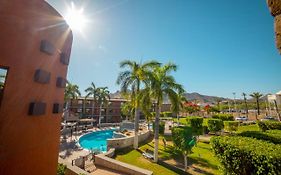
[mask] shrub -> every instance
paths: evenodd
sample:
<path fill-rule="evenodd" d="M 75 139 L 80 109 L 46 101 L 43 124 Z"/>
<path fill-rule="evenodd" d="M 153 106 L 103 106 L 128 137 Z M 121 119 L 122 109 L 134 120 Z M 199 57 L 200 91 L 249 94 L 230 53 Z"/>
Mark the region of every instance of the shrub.
<path fill-rule="evenodd" d="M 202 123 L 203 125 L 203 119 L 202 117 L 198 117 L 194 116 L 195 117 L 188 117 L 186 118 L 187 124 L 187 125 L 191 126 L 192 129 L 194 134 L 197 135 L 201 135 L 203 132 L 203 128 Z"/>
<path fill-rule="evenodd" d="M 281 145 L 277 145 L 264 141 L 251 138 L 235 136 L 231 137 L 225 136 L 227 137 L 218 136 L 220 137 L 212 137 L 211 142 L 212 148 L 221 163 L 224 174 L 233 175 L 238 175 L 269 174 L 273 175 L 277 174 L 281 174 Z"/>
<path fill-rule="evenodd" d="M 281 130 L 281 122 L 275 121 L 259 121 L 258 124 L 259 128 L 263 131 L 270 130 Z"/>
<path fill-rule="evenodd" d="M 165 122 L 160 122 L 159 125 L 159 134 L 164 134 L 165 126 Z M 155 124 L 155 123 L 153 123 L 153 130 L 154 132 Z"/>
<path fill-rule="evenodd" d="M 211 116 L 213 117 L 211 118 L 217 119 L 221 119 L 223 121 L 234 121 L 234 118 L 232 114 L 215 114 Z"/>
<path fill-rule="evenodd" d="M 269 130 L 265 132 L 257 131 L 245 131 L 237 135 L 239 135 L 239 136 L 255 138 L 261 140 L 263 140 L 271 142 L 277 144 L 281 144 L 281 130 Z"/>
<path fill-rule="evenodd" d="M 224 121 L 224 128 L 225 130 L 230 132 L 237 131 L 238 130 L 239 122 L 240 121 Z"/>
<path fill-rule="evenodd" d="M 207 124 L 207 126 L 210 132 L 217 132 L 222 130 L 223 128 L 223 121 L 219 119 L 208 119 Z"/>
<path fill-rule="evenodd" d="M 161 115 L 162 113 L 162 117 L 167 118 L 171 118 L 173 113 L 171 112 L 162 112 Z"/>
<path fill-rule="evenodd" d="M 57 175 L 65 175 L 66 167 L 67 166 L 59 163 L 57 167 Z"/>

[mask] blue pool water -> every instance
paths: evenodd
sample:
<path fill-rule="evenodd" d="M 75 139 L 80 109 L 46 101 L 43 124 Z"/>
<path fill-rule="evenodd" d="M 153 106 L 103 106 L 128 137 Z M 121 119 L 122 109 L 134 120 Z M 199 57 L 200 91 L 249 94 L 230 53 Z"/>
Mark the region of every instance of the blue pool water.
<path fill-rule="evenodd" d="M 80 146 L 86 149 L 91 150 L 98 150 L 104 152 L 108 151 L 107 150 L 107 144 L 106 140 L 110 138 L 113 138 L 113 134 L 114 130 L 105 130 L 103 131 L 98 131 L 87 134 L 83 136 L 79 139 L 79 142 Z"/>

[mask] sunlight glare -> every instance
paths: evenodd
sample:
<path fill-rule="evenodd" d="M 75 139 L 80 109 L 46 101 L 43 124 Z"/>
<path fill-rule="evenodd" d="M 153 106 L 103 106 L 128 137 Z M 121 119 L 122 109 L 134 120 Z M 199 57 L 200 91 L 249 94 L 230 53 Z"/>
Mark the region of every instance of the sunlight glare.
<path fill-rule="evenodd" d="M 71 7 L 68 8 L 68 10 L 67 14 L 65 18 L 67 23 L 70 27 L 73 30 L 77 30 L 81 32 L 82 32 L 85 27 L 87 20 L 83 13 L 84 9 L 82 7 L 79 9 L 76 8 L 74 3 L 72 1 L 71 3 Z"/>

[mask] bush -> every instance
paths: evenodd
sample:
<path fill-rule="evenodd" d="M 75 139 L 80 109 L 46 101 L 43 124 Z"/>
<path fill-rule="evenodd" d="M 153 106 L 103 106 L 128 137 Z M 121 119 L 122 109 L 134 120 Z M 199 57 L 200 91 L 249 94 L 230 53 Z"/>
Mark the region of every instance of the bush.
<path fill-rule="evenodd" d="M 258 124 L 259 128 L 263 131 L 270 130 L 281 130 L 281 122 L 275 121 L 259 121 Z"/>
<path fill-rule="evenodd" d="M 208 130 L 211 132 L 217 132 L 222 130 L 223 128 L 223 121 L 219 119 L 208 119 L 207 124 Z"/>
<path fill-rule="evenodd" d="M 59 163 L 57 167 L 57 175 L 65 175 L 66 167 L 67 166 Z"/>
<path fill-rule="evenodd" d="M 221 119 L 223 121 L 234 121 L 234 118 L 232 114 L 215 114 L 211 116 L 213 117 L 211 118 L 217 119 Z"/>
<path fill-rule="evenodd" d="M 220 137 L 212 137 L 211 140 L 212 149 L 213 149 L 221 164 L 224 174 L 231 175 L 240 175 L 267 174 L 274 175 L 281 174 L 281 145 L 276 145 L 272 143 L 251 138 L 234 136 L 236 137 L 231 137 L 225 136 L 227 137 L 218 136 Z"/>
<path fill-rule="evenodd" d="M 237 131 L 238 130 L 239 122 L 240 121 L 224 121 L 224 128 L 225 130 L 230 132 Z"/>
<path fill-rule="evenodd" d="M 162 112 L 161 115 L 161 117 L 167 118 L 171 118 L 173 113 L 171 112 Z"/>
<path fill-rule="evenodd" d="M 203 119 L 202 117 L 198 117 L 194 116 L 195 117 L 188 117 L 186 118 L 187 124 L 188 125 L 192 128 L 194 134 L 197 135 L 201 135 L 203 132 L 203 128 L 202 123 L 203 125 Z"/>
<path fill-rule="evenodd" d="M 257 131 L 245 131 L 237 135 L 239 135 L 239 136 L 255 138 L 259 140 L 263 140 L 271 142 L 277 144 L 281 144 L 281 130 L 269 130 L 265 132 Z"/>
<path fill-rule="evenodd" d="M 159 134 L 164 134 L 165 126 L 165 122 L 160 122 L 159 125 Z M 153 130 L 154 132 L 155 124 L 155 123 L 153 123 Z"/>

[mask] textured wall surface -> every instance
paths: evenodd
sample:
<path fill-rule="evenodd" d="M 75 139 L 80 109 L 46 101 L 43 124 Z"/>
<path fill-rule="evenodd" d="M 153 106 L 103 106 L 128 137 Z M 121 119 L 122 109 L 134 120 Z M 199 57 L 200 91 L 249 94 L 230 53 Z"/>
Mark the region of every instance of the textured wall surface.
<path fill-rule="evenodd" d="M 267 0 L 267 3 L 271 14 L 274 18 L 274 27 L 276 38 L 276 46 L 279 51 L 280 55 L 281 53 L 281 0 Z"/>
<path fill-rule="evenodd" d="M 72 33 L 61 16 L 48 4 L 43 0 L 0 0 L 0 67 L 8 68 L 8 72 L 2 102 L 0 108 L 0 174 L 19 175 L 31 175 L 36 174 L 45 175 L 52 175 L 56 174 L 56 170 L 58 158 L 59 140 L 60 135 L 61 109 L 63 102 L 64 90 L 62 82 L 58 83 L 58 79 L 65 79 L 67 71 L 68 61 L 70 55 L 72 42 Z"/>

